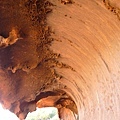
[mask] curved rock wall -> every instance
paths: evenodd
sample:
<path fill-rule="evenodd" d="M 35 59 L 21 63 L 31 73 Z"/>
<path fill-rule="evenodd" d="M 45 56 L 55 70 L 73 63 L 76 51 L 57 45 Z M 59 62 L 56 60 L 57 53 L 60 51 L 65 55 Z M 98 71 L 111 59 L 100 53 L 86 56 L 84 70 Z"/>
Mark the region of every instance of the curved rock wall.
<path fill-rule="evenodd" d="M 83 0 L 85 1 L 79 0 L 74 0 L 74 4 L 63 4 L 59 1 L 52 0 L 53 4 L 57 5 L 53 8 L 53 12 L 48 16 L 48 23 L 52 28 L 54 32 L 53 36 L 55 40 L 51 47 L 53 50 L 61 55 L 61 57 L 58 61 L 68 65 L 74 69 L 58 68 L 57 66 L 56 71 L 63 77 L 58 81 L 62 84 L 66 85 L 65 91 L 73 98 L 77 105 L 79 114 L 79 120 L 88 120 L 88 118 L 91 120 L 119 120 L 120 116 L 119 112 L 120 110 L 120 101 L 119 103 L 120 95 L 119 90 L 120 82 L 120 59 L 119 55 L 120 47 L 120 22 L 117 16 L 107 9 L 103 1 L 97 0 Z"/>
<path fill-rule="evenodd" d="M 37 103 L 38 107 L 51 106 L 58 107 L 61 118 L 66 118 L 64 113 L 72 115 L 78 112 L 80 120 L 119 120 L 120 116 L 119 112 L 120 108 L 119 100 L 120 98 L 119 88 L 120 84 L 120 59 L 119 55 L 120 47 L 120 37 L 119 4 L 117 4 L 117 0 L 55 0 L 46 1 L 42 0 L 11 0 L 9 1 L 5 0 L 0 2 L 0 47 L 1 45 L 0 54 L 0 102 L 7 108 L 19 116 L 21 120 L 25 118 L 26 114 L 30 111 L 34 111 Z"/>

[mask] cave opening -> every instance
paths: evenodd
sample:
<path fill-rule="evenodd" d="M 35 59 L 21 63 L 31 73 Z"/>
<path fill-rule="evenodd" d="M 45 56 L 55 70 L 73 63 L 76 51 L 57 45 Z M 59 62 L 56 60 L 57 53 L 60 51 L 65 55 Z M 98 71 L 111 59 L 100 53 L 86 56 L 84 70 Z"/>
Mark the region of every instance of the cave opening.
<path fill-rule="evenodd" d="M 57 108 L 53 107 L 46 107 L 44 108 L 36 108 L 36 111 L 30 112 L 28 113 L 26 119 L 24 120 L 60 120 L 59 117 Z"/>
<path fill-rule="evenodd" d="M 38 95 L 36 99 L 37 100 L 36 104 L 37 108 L 47 108 L 46 111 L 48 111 L 48 107 L 56 109 L 58 111 L 58 115 L 60 119 L 60 120 L 64 119 L 62 120 L 77 120 L 78 118 L 78 112 L 76 104 L 74 101 L 65 91 L 61 90 L 58 90 L 54 91 L 49 91 L 40 93 L 39 97 Z"/>
<path fill-rule="evenodd" d="M 59 117 L 58 109 L 55 107 L 45 107 L 43 108 L 36 108 L 36 110 L 32 112 L 30 112 L 28 113 L 26 118 L 24 119 L 27 120 L 61 120 Z M 3 119 L 6 120 L 19 120 L 19 118 L 13 113 L 8 110 L 3 108 L 1 104 L 0 107 L 0 119 L 3 120 Z M 74 115 L 76 119 L 74 120 L 77 120 L 78 116 L 79 115 L 75 114 Z M 67 120 L 66 118 L 65 120 Z"/>

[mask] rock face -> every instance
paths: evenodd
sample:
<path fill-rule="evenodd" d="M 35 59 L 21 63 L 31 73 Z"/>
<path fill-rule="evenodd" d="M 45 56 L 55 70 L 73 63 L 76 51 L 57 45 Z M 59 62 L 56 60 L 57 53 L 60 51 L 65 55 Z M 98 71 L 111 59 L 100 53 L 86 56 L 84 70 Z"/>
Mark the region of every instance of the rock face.
<path fill-rule="evenodd" d="M 55 81 L 55 74 L 54 70 L 55 69 L 51 70 L 51 66 L 49 65 L 49 61 L 51 58 L 54 64 L 54 59 L 60 56 L 54 53 L 50 50 L 48 46 L 50 46 L 52 39 L 53 38 L 50 38 L 49 28 L 46 23 L 46 19 L 45 15 L 52 9 L 47 8 L 50 6 L 48 1 L 41 0 L 43 1 L 35 0 L 32 1 L 28 0 L 18 0 L 16 1 L 12 0 L 8 1 L 6 0 L 0 2 L 0 26 L 1 24 L 0 31 L 1 38 L 0 59 L 0 94 L 1 92 L 0 100 L 3 105 L 19 116 L 19 114 L 25 113 L 29 112 L 29 104 L 31 107 L 31 104 L 36 103 L 36 98 L 45 88 L 50 89 L 48 88 L 52 89 L 51 86 Z M 21 38 L 23 39 L 18 39 Z"/>
<path fill-rule="evenodd" d="M 119 55 L 120 47 L 120 8 L 117 0 L 51 0 L 47 1 L 45 0 L 5 0 L 0 2 L 0 43 L 0 101 L 4 106 L 5 108 L 9 109 L 16 114 L 21 120 L 24 119 L 28 112 L 35 110 L 35 106 L 42 107 L 53 106 L 58 108 L 61 119 L 69 119 L 64 115 L 67 114 L 69 118 L 74 119 L 74 113 L 78 114 L 80 120 L 119 120 L 120 116 L 119 112 L 120 110 L 120 101 L 119 103 L 120 95 L 119 90 L 120 82 L 120 59 Z"/>

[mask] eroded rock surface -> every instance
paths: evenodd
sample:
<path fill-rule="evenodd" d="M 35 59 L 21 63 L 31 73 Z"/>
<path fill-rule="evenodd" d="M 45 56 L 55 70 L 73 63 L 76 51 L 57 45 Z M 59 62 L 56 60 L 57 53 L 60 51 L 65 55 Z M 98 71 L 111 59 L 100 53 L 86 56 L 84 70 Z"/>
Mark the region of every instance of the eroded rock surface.
<path fill-rule="evenodd" d="M 46 14 L 52 10 L 48 7 L 51 6 L 49 2 L 42 0 L 32 0 L 34 1 L 28 0 L 18 0 L 16 1 L 12 0 L 8 1 L 6 0 L 0 2 L 0 33 L 1 37 L 0 62 L 0 101 L 4 106 L 5 108 L 9 109 L 13 112 L 18 115 L 25 112 L 25 116 L 29 110 L 29 106 L 31 106 L 31 104 L 35 103 L 36 97 L 41 93 L 39 92 L 44 91 L 45 88 L 50 89 L 48 88 L 52 89 L 51 84 L 55 82 L 55 72 L 51 71 L 51 67 L 48 63 L 49 59 L 54 59 L 53 60 L 59 56 L 50 50 L 48 46 L 51 44 L 52 38 L 49 37 L 50 33 L 49 28 L 46 23 Z"/>
<path fill-rule="evenodd" d="M 120 110 L 120 101 L 119 103 L 120 95 L 119 90 L 120 82 L 120 61 L 119 53 L 120 49 L 120 36 L 119 5 L 116 0 L 53 0 L 45 1 L 47 0 L 5 0 L 0 2 L 0 40 L 1 44 L 0 53 L 0 101 L 4 106 L 5 108 L 9 109 L 16 114 L 21 120 L 24 119 L 28 112 L 35 110 L 35 106 L 42 107 L 54 106 L 58 108 L 60 117 L 65 119 L 69 118 L 73 120 L 75 118 L 73 113 L 79 114 L 79 120 L 119 120 L 120 116 L 119 112 Z M 69 116 L 66 118 L 65 113 Z"/>

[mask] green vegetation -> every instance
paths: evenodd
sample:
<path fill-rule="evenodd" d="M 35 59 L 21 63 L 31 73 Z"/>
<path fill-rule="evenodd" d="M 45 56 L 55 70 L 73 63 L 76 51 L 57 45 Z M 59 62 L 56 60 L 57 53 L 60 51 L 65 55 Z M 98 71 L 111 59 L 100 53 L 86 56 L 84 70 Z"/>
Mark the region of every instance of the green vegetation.
<path fill-rule="evenodd" d="M 59 120 L 58 113 L 57 109 L 52 107 L 47 107 L 49 108 L 37 108 L 37 110 L 33 112 L 28 114 L 25 120 Z"/>

